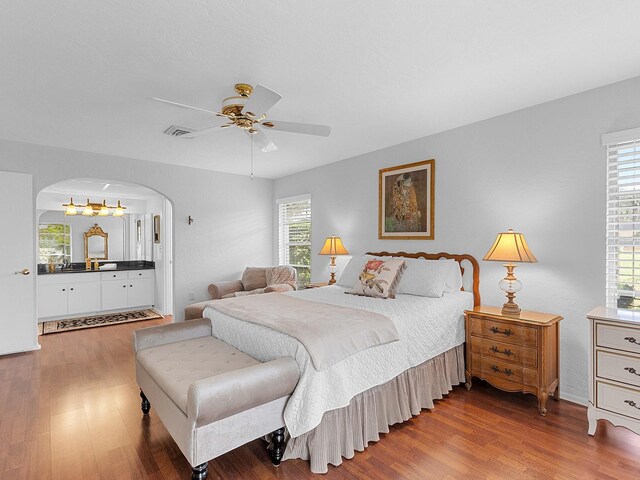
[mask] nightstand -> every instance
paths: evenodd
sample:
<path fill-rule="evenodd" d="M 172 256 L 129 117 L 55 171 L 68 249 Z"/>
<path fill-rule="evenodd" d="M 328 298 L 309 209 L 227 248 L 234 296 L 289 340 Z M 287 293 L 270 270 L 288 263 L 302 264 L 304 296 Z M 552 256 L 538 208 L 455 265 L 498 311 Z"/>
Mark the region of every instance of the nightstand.
<path fill-rule="evenodd" d="M 473 376 L 478 377 L 504 391 L 530 393 L 537 395 L 539 415 L 546 415 L 546 404 L 549 394 L 557 400 L 559 384 L 559 323 L 563 318 L 557 315 L 530 311 L 522 311 L 519 317 L 503 316 L 500 307 L 479 306 L 465 312 L 466 334 L 466 387 L 470 390 Z"/>
<path fill-rule="evenodd" d="M 305 289 L 318 288 L 323 287 L 328 285 L 328 282 L 316 282 L 314 283 L 310 283 L 305 286 Z"/>

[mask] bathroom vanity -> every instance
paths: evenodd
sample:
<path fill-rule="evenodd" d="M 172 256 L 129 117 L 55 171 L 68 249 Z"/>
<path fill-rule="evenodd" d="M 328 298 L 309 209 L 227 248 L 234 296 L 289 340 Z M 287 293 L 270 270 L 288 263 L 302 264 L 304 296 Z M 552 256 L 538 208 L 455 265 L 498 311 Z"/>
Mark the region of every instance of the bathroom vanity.
<path fill-rule="evenodd" d="M 96 271 L 87 271 L 84 264 L 72 264 L 67 268 L 50 272 L 45 264 L 38 267 L 38 317 L 39 321 L 136 309 L 153 307 L 155 286 L 154 269 L 154 261 L 123 261 L 110 263 L 116 263 L 116 268 L 112 270 Z"/>

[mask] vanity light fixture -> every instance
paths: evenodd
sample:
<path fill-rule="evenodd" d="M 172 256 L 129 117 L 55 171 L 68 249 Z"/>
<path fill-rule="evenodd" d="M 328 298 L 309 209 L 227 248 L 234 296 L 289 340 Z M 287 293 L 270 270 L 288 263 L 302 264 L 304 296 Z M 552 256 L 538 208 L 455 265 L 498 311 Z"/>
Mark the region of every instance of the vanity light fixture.
<path fill-rule="evenodd" d="M 78 214 L 78 209 L 83 208 L 82 215 L 85 216 L 108 216 L 110 215 L 118 217 L 122 217 L 124 214 L 125 207 L 121 205 L 121 201 L 119 199 L 116 206 L 108 206 L 105 199 L 102 203 L 92 203 L 88 198 L 86 204 L 82 205 L 73 203 L 73 199 L 71 198 L 70 203 L 61 205 L 65 208 L 65 215 L 73 216 Z M 114 213 L 111 213 L 112 209 Z"/>
<path fill-rule="evenodd" d="M 109 211 L 108 207 L 106 205 L 106 200 L 103 200 L 102 206 L 101 207 L 98 213 L 98 216 L 108 216 L 110 212 Z"/>
<path fill-rule="evenodd" d="M 76 215 L 77 213 L 76 205 L 73 203 L 73 199 L 71 198 L 69 204 L 64 204 L 61 206 L 66 207 L 65 211 L 65 215 Z"/>
<path fill-rule="evenodd" d="M 117 205 L 113 214 L 113 216 L 123 216 L 125 207 L 122 207 L 120 201 L 121 200 L 118 200 Z"/>
<path fill-rule="evenodd" d="M 93 207 L 90 202 L 88 198 L 82 214 L 84 216 L 93 216 L 94 214 L 94 210 Z M 96 215 L 98 213 L 96 212 L 95 212 Z"/>

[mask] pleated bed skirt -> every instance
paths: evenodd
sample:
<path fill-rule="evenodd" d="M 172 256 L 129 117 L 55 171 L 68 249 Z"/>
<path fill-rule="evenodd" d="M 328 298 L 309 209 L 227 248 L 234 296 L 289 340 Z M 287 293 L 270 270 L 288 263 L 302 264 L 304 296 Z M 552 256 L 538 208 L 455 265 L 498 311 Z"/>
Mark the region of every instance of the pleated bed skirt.
<path fill-rule="evenodd" d="M 456 385 L 464 381 L 464 345 L 460 345 L 419 365 L 404 372 L 388 382 L 370 389 L 354 397 L 348 406 L 325 413 L 321 422 L 316 428 L 296 438 L 289 438 L 283 460 L 299 458 L 310 461 L 310 468 L 313 473 L 327 473 L 329 464 L 336 466 L 341 465 L 343 457 L 349 459 L 354 457 L 356 451 L 364 451 L 368 443 L 379 441 L 379 433 L 388 433 L 390 425 L 403 422 L 420 413 L 423 408 L 433 409 L 435 399 L 441 399 Z"/>

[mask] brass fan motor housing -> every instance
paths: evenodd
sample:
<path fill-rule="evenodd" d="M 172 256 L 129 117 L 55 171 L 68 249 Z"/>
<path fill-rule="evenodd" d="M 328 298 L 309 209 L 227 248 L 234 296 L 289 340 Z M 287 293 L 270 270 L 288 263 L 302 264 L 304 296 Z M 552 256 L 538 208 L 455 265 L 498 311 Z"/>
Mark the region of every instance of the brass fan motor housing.
<path fill-rule="evenodd" d="M 237 83 L 239 84 L 235 84 L 234 88 L 235 90 L 238 94 L 239 95 L 244 98 L 248 98 L 251 94 L 253 90 L 253 88 L 251 85 L 243 83 Z"/>

